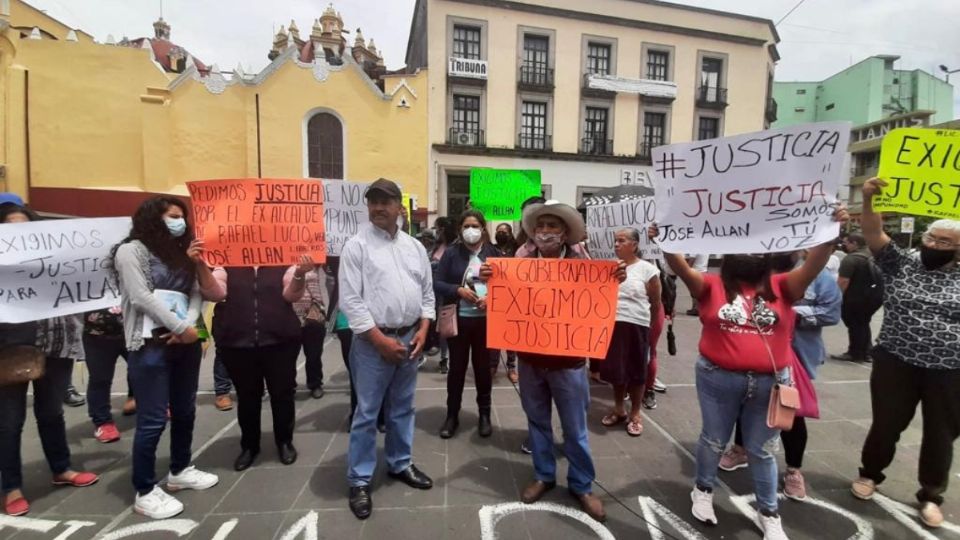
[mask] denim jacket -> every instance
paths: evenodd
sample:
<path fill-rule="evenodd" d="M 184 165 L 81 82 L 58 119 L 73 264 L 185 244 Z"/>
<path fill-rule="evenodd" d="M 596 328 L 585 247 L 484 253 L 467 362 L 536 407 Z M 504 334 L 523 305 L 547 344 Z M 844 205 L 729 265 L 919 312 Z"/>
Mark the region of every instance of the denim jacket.
<path fill-rule="evenodd" d="M 819 366 L 825 361 L 826 349 L 822 337 L 822 327 L 837 325 L 841 317 L 842 294 L 836 281 L 829 270 L 824 269 L 807 288 L 803 298 L 794 304 L 793 308 L 797 315 L 796 325 L 792 344 L 795 352 L 811 378 L 815 379 Z"/>

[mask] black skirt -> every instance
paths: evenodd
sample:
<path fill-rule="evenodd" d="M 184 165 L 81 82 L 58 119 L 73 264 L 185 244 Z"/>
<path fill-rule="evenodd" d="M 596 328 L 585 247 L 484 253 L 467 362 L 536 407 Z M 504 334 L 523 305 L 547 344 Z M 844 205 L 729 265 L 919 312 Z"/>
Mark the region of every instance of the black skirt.
<path fill-rule="evenodd" d="M 620 321 L 616 321 L 609 349 L 605 360 L 600 363 L 600 374 L 602 379 L 609 384 L 616 385 L 637 386 L 645 384 L 649 351 L 648 333 L 650 329 L 637 324 Z"/>

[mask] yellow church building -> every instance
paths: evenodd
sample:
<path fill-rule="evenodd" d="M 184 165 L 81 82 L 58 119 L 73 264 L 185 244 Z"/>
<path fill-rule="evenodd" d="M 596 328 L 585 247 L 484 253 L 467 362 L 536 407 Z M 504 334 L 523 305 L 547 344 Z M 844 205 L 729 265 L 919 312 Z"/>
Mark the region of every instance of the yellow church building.
<path fill-rule="evenodd" d="M 171 41 L 172 27 L 162 18 L 154 23 L 153 37 L 98 44 L 89 34 L 72 29 L 21 0 L 0 0 L 0 191 L 18 192 L 40 211 L 73 216 L 128 215 L 147 194 L 166 193 L 187 196 L 185 181 L 213 178 L 339 178 L 360 182 L 385 177 L 399 181 L 405 192 L 427 201 L 429 147 L 426 71 L 388 73 L 372 39 L 368 43 L 358 28 L 349 45 L 341 16 L 330 6 L 302 36 L 294 20 L 278 32 L 269 51 L 270 64 L 259 73 L 227 72 L 192 56 L 187 48 Z M 416 217 L 425 220 L 424 209 Z"/>

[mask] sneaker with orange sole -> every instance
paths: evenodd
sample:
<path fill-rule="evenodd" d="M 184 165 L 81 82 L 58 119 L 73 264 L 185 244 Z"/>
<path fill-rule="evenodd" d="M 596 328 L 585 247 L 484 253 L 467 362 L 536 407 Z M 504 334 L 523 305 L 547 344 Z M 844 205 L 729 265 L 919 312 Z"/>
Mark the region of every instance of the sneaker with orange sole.
<path fill-rule="evenodd" d="M 232 410 L 233 406 L 233 402 L 231 398 L 227 393 L 222 395 L 217 395 L 215 399 L 215 404 L 216 408 L 220 411 L 228 411 Z"/>
<path fill-rule="evenodd" d="M 94 433 L 94 437 L 101 443 L 105 444 L 115 442 L 120 440 L 121 436 L 114 422 L 107 422 L 97 427 Z"/>

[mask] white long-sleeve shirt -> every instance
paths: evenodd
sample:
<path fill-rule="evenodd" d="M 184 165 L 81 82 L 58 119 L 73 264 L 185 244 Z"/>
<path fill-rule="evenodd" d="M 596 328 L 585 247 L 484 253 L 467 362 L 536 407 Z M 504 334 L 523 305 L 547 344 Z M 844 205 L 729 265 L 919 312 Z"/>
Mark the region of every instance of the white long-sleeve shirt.
<path fill-rule="evenodd" d="M 346 243 L 342 250 L 339 275 L 340 279 L 340 308 L 347 318 L 351 329 L 357 335 L 375 327 L 386 328 L 400 328 L 415 324 L 419 319 L 435 319 L 435 299 L 432 283 L 432 272 L 426 252 L 421 243 L 402 231 L 393 236 L 370 223 L 362 224 L 357 234 Z"/>

